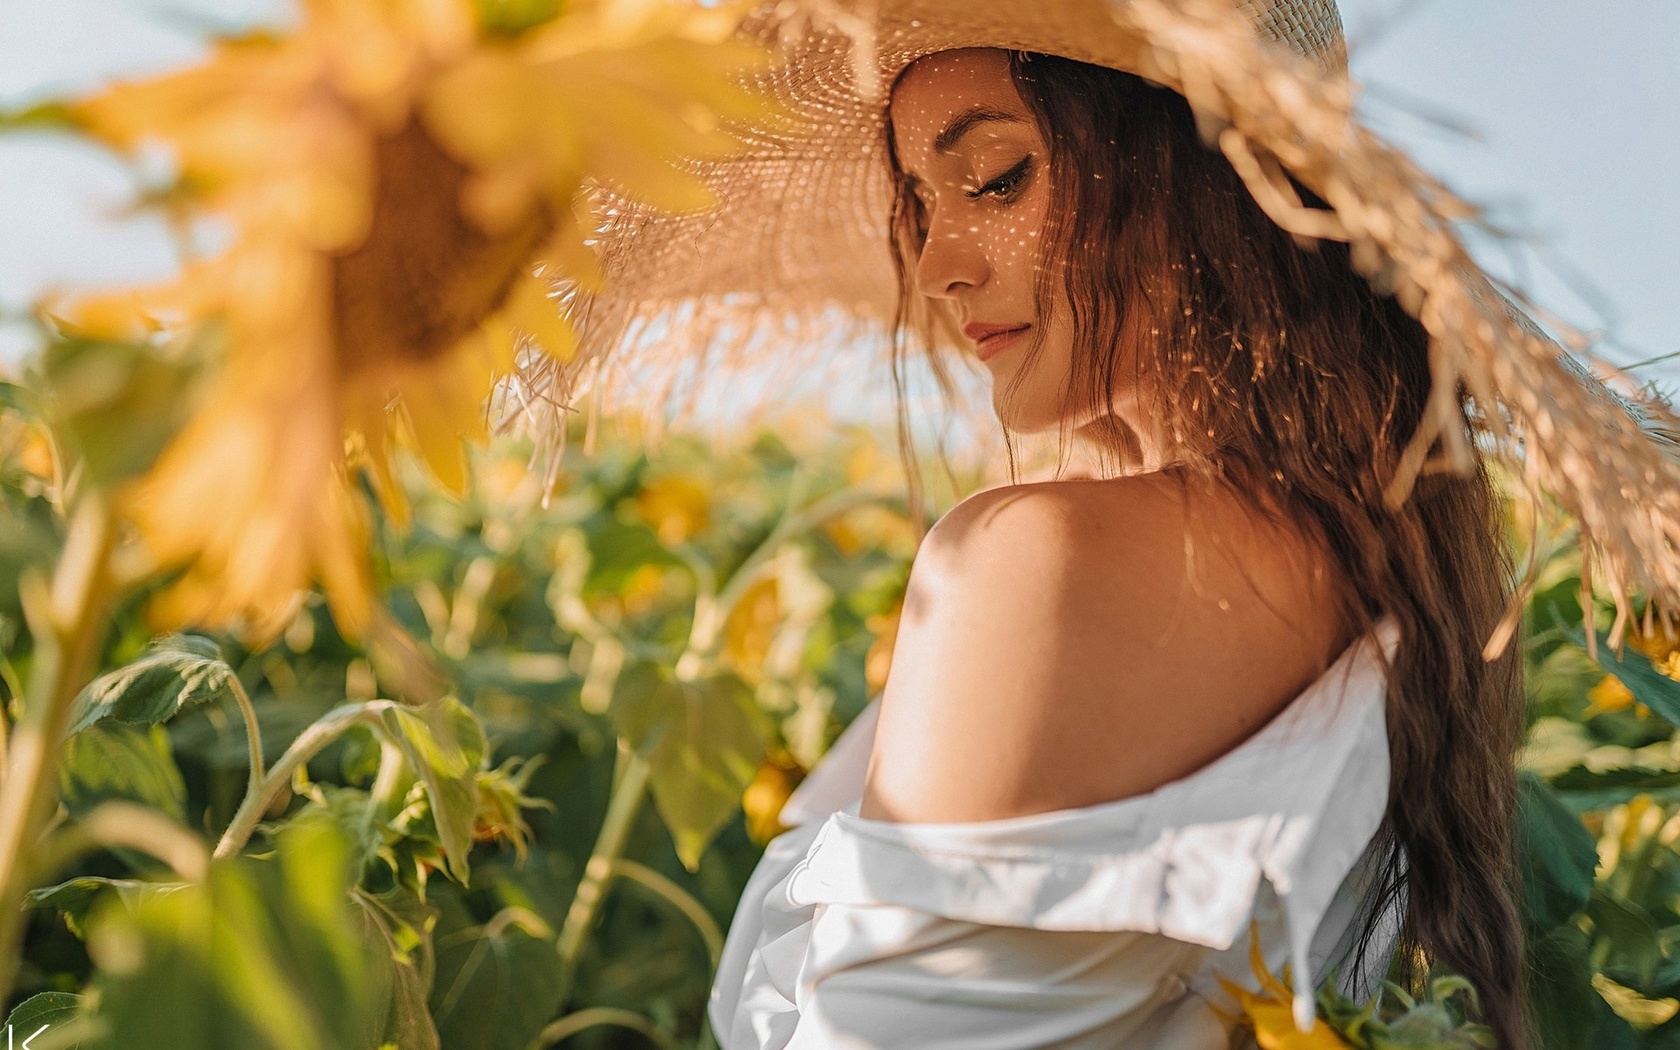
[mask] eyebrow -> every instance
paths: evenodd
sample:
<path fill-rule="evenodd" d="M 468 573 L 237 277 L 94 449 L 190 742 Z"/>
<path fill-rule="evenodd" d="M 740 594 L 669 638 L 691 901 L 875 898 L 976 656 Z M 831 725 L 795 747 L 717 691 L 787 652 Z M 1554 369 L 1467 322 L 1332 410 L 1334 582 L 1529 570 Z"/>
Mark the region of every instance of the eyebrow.
<path fill-rule="evenodd" d="M 964 137 L 980 125 L 988 122 L 1023 123 L 1022 118 L 1015 114 L 981 105 L 977 105 L 966 110 L 951 120 L 933 141 L 934 152 L 948 155 Z"/>

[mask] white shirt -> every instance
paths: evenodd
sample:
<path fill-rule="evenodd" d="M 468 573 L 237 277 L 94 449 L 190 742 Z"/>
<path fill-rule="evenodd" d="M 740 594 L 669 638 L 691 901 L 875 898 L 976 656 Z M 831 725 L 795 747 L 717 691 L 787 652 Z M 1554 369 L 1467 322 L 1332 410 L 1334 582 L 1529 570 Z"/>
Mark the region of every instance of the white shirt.
<path fill-rule="evenodd" d="M 1296 1011 L 1311 1016 L 1311 992 L 1338 963 L 1344 987 L 1369 987 L 1385 968 L 1395 926 L 1391 914 L 1362 974 L 1352 974 L 1345 953 L 1373 878 L 1369 848 L 1387 804 L 1389 765 L 1378 641 L 1393 655 L 1398 629 L 1385 618 L 1255 735 L 1198 771 L 1139 796 L 1103 804 L 1007 819 L 945 824 L 901 824 L 857 817 L 879 702 L 867 707 L 781 811 L 791 830 L 773 839 L 746 887 L 728 935 L 708 1011 L 723 1050 L 912 1048 L 923 1050 L 1017 1050 L 1136 1047 L 1221 1050 L 1229 1045 L 1232 1002 L 1216 978 L 1256 988 L 1248 957 L 1252 922 L 1269 969 L 1313 974 L 1312 987 L 1298 981 Z"/>

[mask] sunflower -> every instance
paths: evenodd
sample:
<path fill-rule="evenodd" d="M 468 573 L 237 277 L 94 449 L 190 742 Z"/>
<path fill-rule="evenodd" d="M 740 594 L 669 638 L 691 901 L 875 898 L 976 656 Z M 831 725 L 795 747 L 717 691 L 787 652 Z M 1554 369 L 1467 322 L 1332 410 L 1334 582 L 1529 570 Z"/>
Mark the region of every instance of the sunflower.
<path fill-rule="evenodd" d="M 84 298 L 61 311 L 69 327 L 110 338 L 157 326 L 215 333 L 220 366 L 201 407 L 148 475 L 126 492 L 125 505 L 157 565 L 181 570 L 153 608 L 161 627 L 192 623 L 237 629 L 263 640 L 283 629 L 300 594 L 318 583 L 347 634 L 365 629 L 373 601 L 365 553 L 371 518 L 354 485 L 363 469 L 394 520 L 406 522 L 407 508 L 391 470 L 396 448 L 414 450 L 443 485 L 460 492 L 466 483 L 465 441 L 486 437 L 485 399 L 526 351 L 568 360 L 577 348 L 554 295 L 566 286 L 593 288 L 601 280 L 588 242 L 597 209 L 615 194 L 664 210 L 703 208 L 710 196 L 685 161 L 725 155 L 736 145 L 726 126 L 769 105 L 741 85 L 765 56 L 731 41 L 742 8 L 660 0 L 581 0 L 563 5 L 482 0 L 305 0 L 296 30 L 222 40 L 204 64 L 64 104 L 70 122 L 92 138 L 129 153 L 160 143 L 176 158 L 176 185 L 160 198 L 188 225 L 209 218 L 227 230 L 225 251 L 188 262 L 172 283 Z"/>
<path fill-rule="evenodd" d="M 1251 927 L 1250 962 L 1258 989 L 1253 991 L 1221 976 L 1218 982 L 1236 1002 L 1238 1010 L 1235 1020 L 1239 1026 L 1251 1031 L 1260 1050 L 1349 1050 L 1351 1044 L 1321 1018 L 1314 1016 L 1308 1029 L 1297 1027 L 1294 995 L 1287 970 L 1282 978 L 1269 970 L 1260 949 L 1260 941 L 1257 928 Z"/>

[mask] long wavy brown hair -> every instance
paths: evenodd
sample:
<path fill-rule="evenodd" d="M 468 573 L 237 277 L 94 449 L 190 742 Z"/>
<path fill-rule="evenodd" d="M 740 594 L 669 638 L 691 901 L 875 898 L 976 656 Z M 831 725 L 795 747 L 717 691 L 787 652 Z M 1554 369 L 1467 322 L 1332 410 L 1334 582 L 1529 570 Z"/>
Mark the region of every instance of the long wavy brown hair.
<path fill-rule="evenodd" d="M 1521 663 L 1513 646 L 1492 662 L 1482 658 L 1485 643 L 1511 601 L 1512 567 L 1503 536 L 1499 495 L 1487 472 L 1425 474 L 1398 508 L 1386 505 L 1382 494 L 1423 411 L 1431 380 L 1425 328 L 1355 271 L 1345 244 L 1299 243 L 1267 218 L 1223 155 L 1203 144 L 1185 98 L 1127 73 L 1052 56 L 1011 53 L 1014 82 L 1048 145 L 1052 201 L 1043 243 L 1062 265 L 1038 267 L 1041 317 L 1064 290 L 1076 343 L 1068 401 L 1109 406 L 1121 380 L 1142 391 L 1140 404 L 1177 444 L 1173 458 L 1320 539 L 1341 568 L 1340 612 L 1352 636 L 1365 633 L 1386 613 L 1400 628 L 1400 644 L 1387 672 L 1391 784 L 1387 813 L 1377 839 L 1381 877 L 1359 927 L 1356 969 L 1394 914 L 1402 915 L 1394 962 L 1402 980 L 1416 986 L 1437 966 L 1469 977 L 1479 990 L 1481 1015 L 1506 1050 L 1528 1048 L 1513 843 L 1516 797 L 1514 758 L 1524 726 Z M 921 245 L 917 201 L 897 164 L 889 121 L 885 148 L 898 186 L 891 225 L 901 291 L 896 347 L 901 442 L 914 493 L 921 491 L 904 398 L 904 366 L 914 336 L 929 337 L 937 320 L 910 280 Z M 1477 430 L 1476 410 L 1460 393 L 1464 426 Z M 1124 331 L 1148 333 L 1134 349 L 1121 346 Z M 1310 207 L 1324 203 L 1298 187 Z"/>

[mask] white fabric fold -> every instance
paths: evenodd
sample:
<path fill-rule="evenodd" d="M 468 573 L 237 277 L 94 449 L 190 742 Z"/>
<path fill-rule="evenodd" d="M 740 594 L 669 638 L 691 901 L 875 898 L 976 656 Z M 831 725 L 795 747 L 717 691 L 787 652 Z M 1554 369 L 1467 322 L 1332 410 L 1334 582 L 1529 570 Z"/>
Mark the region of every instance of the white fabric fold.
<path fill-rule="evenodd" d="M 1389 771 L 1379 644 L 1392 656 L 1398 630 L 1385 619 L 1255 735 L 1204 768 L 1143 795 L 1099 805 L 1000 820 L 945 824 L 907 824 L 861 819 L 856 812 L 874 729 L 874 708 L 865 712 L 789 802 L 782 818 L 799 826 L 772 841 L 743 895 L 714 987 L 709 1013 L 725 1050 L 828 1046 L 1223 1046 L 1224 1030 L 1211 1010 L 1186 1008 L 1183 998 L 1214 985 L 1206 968 L 1230 963 L 1256 922 L 1272 966 L 1289 960 L 1297 977 L 1296 1015 L 1311 1018 L 1315 946 L 1337 941 L 1343 931 L 1323 928 L 1332 911 L 1343 927 L 1353 920 L 1356 872 L 1386 808 Z M 1245 967 L 1222 976 L 1252 984 Z"/>

